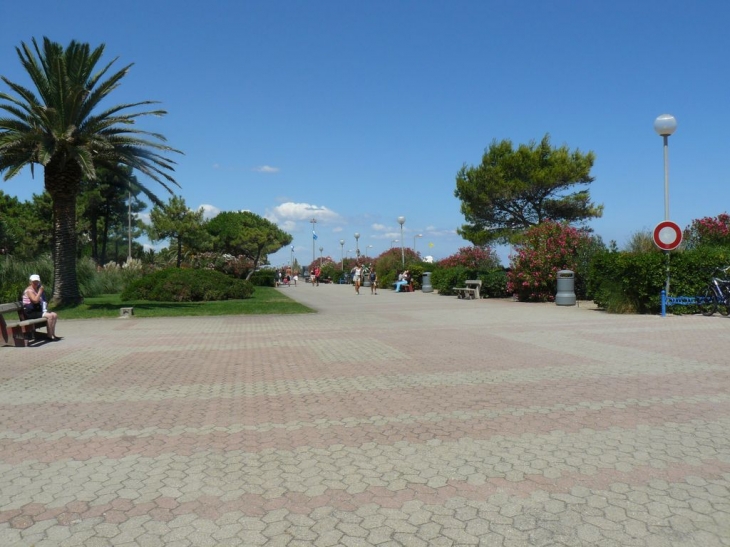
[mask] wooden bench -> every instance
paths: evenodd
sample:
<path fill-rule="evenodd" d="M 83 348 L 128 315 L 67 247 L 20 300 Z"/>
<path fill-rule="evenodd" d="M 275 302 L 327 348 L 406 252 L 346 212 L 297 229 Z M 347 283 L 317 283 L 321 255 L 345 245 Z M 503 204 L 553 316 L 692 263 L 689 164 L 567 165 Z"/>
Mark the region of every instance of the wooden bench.
<path fill-rule="evenodd" d="M 28 347 L 35 337 L 37 328 L 42 327 L 47 327 L 47 318 L 27 319 L 21 302 L 8 303 L 0 304 L 0 345 L 5 346 Z M 11 313 L 17 313 L 18 319 L 5 319 L 4 314 L 9 314 Z"/>
<path fill-rule="evenodd" d="M 482 280 L 466 280 L 465 283 L 466 287 L 454 287 L 453 290 L 457 293 L 457 298 L 462 299 L 470 298 L 471 299 L 480 299 L 480 289 L 482 284 Z"/>
<path fill-rule="evenodd" d="M 402 281 L 398 281 L 393 283 L 392 284 L 395 291 L 396 292 L 413 292 L 413 287 L 411 283 L 407 283 Z"/>

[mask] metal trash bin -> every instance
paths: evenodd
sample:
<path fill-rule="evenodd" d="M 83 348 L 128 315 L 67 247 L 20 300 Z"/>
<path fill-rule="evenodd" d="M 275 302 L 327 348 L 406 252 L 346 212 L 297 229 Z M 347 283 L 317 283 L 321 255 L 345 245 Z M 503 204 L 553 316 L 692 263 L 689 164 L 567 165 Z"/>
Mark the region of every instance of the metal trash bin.
<path fill-rule="evenodd" d="M 431 284 L 431 278 L 430 280 L 431 272 L 424 272 L 422 276 L 422 292 L 426 293 L 429 292 L 433 292 L 433 288 Z"/>
<path fill-rule="evenodd" d="M 556 305 L 571 306 L 576 304 L 576 297 L 574 289 L 575 285 L 575 276 L 573 271 L 569 270 L 561 270 L 557 272 L 557 291 L 555 299 Z"/>

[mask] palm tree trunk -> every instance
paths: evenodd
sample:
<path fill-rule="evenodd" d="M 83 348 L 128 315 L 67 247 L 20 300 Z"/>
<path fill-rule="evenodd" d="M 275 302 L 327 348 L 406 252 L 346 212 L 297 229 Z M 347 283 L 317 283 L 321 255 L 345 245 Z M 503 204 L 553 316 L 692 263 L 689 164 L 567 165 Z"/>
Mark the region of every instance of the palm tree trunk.
<path fill-rule="evenodd" d="M 78 283 L 76 267 L 77 260 L 76 255 L 77 239 L 76 234 L 76 203 L 81 177 L 80 167 L 72 162 L 60 168 L 53 159 L 45 168 L 45 186 L 53 201 L 54 220 L 53 233 L 54 254 L 53 258 L 54 266 L 54 283 L 52 300 L 54 304 L 71 305 L 80 304 L 83 300 L 80 294 Z"/>

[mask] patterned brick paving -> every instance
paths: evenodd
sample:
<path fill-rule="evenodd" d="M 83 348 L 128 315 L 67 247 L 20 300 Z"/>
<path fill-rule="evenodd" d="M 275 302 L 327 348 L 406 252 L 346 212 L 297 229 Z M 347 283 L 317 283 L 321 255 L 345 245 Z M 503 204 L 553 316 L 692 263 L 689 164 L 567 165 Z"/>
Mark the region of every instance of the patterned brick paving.
<path fill-rule="evenodd" d="M 318 310 L 316 315 L 60 321 L 58 331 L 64 341 L 30 348 L 0 348 L 0 547 L 147 546 L 518 546 L 730 546 L 730 318 L 613 316 L 584 307 L 521 304 L 510 301 L 464 301 L 432 294 L 355 293 L 349 286 L 301 286 L 281 290 Z"/>

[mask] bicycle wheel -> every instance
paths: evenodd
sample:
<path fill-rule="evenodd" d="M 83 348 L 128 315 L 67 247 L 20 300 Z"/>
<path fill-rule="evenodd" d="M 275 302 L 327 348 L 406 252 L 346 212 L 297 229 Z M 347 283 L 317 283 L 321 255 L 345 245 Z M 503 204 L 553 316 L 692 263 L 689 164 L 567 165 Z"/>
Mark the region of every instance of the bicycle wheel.
<path fill-rule="evenodd" d="M 730 286 L 725 283 L 720 286 L 721 291 L 723 296 L 723 302 L 718 302 L 718 311 L 724 316 L 730 315 Z"/>
<path fill-rule="evenodd" d="M 714 314 L 718 307 L 717 298 L 711 286 L 707 286 L 704 290 L 699 293 L 696 298 L 697 307 L 702 315 L 706 316 L 710 316 Z"/>

